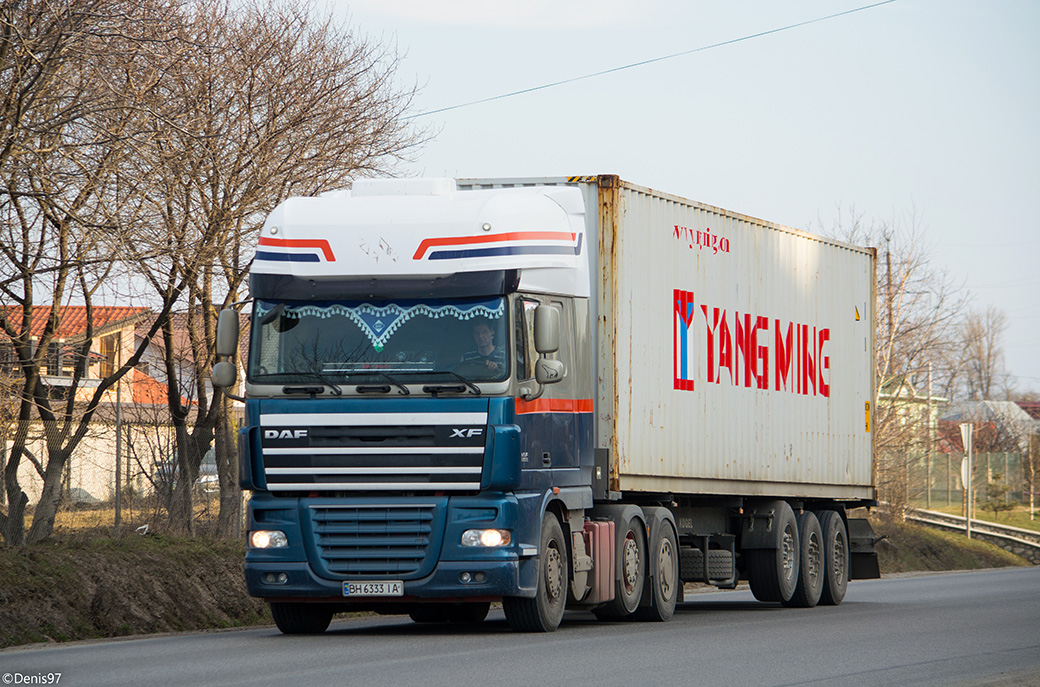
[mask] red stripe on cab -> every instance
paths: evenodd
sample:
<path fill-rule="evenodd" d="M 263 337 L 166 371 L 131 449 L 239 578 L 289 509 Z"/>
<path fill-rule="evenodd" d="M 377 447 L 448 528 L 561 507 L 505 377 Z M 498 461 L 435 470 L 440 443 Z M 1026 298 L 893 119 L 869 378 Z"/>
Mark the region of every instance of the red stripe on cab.
<path fill-rule="evenodd" d="M 317 248 L 321 250 L 327 262 L 334 262 L 335 258 L 332 250 L 329 241 L 324 239 L 282 239 L 266 237 L 262 237 L 258 240 L 260 245 L 282 247 L 305 248 Z"/>
<path fill-rule="evenodd" d="M 500 242 L 518 240 L 551 240 L 576 241 L 576 234 L 565 232 L 537 231 L 515 232 L 464 237 L 427 238 L 422 241 L 413 256 L 413 260 L 421 260 L 428 249 L 435 246 L 458 245 L 465 245 Z"/>

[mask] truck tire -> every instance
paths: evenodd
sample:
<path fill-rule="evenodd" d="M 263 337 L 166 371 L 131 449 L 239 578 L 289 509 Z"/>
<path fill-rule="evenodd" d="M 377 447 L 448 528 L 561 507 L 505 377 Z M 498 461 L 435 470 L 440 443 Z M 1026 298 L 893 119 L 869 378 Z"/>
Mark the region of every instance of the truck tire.
<path fill-rule="evenodd" d="M 744 551 L 748 581 L 755 599 L 766 602 L 782 602 L 790 600 L 794 593 L 797 583 L 799 567 L 799 549 L 797 521 L 789 504 L 778 500 L 774 515 L 773 530 L 773 548 L 749 549 Z"/>
<path fill-rule="evenodd" d="M 442 603 L 423 604 L 415 606 L 408 615 L 415 623 L 459 623 L 463 624 L 483 622 L 489 613 L 490 607 L 489 601 L 481 603 L 460 603 L 456 604 Z"/>
<path fill-rule="evenodd" d="M 679 551 L 675 533 L 669 520 L 657 519 L 650 535 L 648 563 L 649 571 L 647 591 L 650 595 L 650 604 L 638 607 L 633 615 L 634 620 L 660 622 L 669 620 L 674 614 L 682 583 L 679 576 Z"/>
<path fill-rule="evenodd" d="M 416 606 L 409 612 L 409 616 L 412 621 L 419 624 L 438 623 L 447 621 L 445 610 L 442 604 L 422 604 Z"/>
<path fill-rule="evenodd" d="M 271 613 L 277 627 L 283 634 L 321 634 L 327 629 L 334 614 L 332 606 L 316 603 L 282 602 L 270 602 Z"/>
<path fill-rule="evenodd" d="M 840 605 L 846 593 L 849 579 L 850 563 L 849 559 L 850 551 L 845 523 L 840 514 L 835 511 L 818 511 L 817 516 L 821 526 L 824 556 L 824 566 L 823 587 L 819 603 L 825 605 Z"/>
<path fill-rule="evenodd" d="M 561 525 L 554 514 L 547 512 L 543 518 L 539 549 L 537 592 L 535 598 L 503 597 L 503 608 L 508 624 L 515 632 L 553 632 L 559 626 L 564 613 L 569 582 L 568 549 Z"/>
<path fill-rule="evenodd" d="M 446 612 L 447 622 L 452 623 L 468 624 L 475 623 L 480 623 L 485 620 L 490 610 L 491 602 L 485 602 L 481 603 L 467 603 L 450 605 Z"/>
<path fill-rule="evenodd" d="M 601 620 L 613 620 L 627 618 L 633 614 L 639 606 L 644 591 L 647 560 L 645 534 L 646 530 L 642 520 L 630 512 L 622 522 L 617 522 L 617 532 L 615 586 L 614 599 L 592 612 Z"/>
<path fill-rule="evenodd" d="M 797 516 L 799 540 L 799 570 L 795 592 L 789 600 L 783 602 L 785 606 L 793 607 L 810 608 L 817 605 L 823 588 L 824 568 L 824 558 L 822 534 L 819 522 L 815 514 L 809 511 L 805 511 Z"/>

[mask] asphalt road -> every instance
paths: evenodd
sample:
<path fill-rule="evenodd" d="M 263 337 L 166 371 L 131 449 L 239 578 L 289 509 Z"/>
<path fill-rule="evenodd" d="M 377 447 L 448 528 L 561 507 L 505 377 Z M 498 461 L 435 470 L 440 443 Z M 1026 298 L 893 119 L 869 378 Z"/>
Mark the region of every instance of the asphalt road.
<path fill-rule="evenodd" d="M 690 595 L 670 623 L 601 623 L 587 613 L 568 614 L 558 632 L 543 636 L 510 633 L 499 610 L 480 626 L 417 626 L 404 617 L 370 617 L 337 621 L 325 636 L 286 637 L 271 628 L 165 635 L 0 651 L 0 676 L 4 684 L 57 684 L 63 687 L 141 685 L 244 685 L 449 686 L 488 685 L 719 685 L 723 686 L 840 685 L 997 686 L 1040 685 L 1040 568 L 1017 568 L 965 573 L 890 578 L 853 583 L 843 606 L 796 610 L 755 602 L 747 590 Z"/>

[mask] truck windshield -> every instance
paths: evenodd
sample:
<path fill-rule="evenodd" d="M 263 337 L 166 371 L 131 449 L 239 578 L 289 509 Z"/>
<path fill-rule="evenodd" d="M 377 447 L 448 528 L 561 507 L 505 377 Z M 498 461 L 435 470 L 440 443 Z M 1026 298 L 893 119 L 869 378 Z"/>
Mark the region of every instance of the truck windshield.
<path fill-rule="evenodd" d="M 509 365 L 505 298 L 488 299 L 312 302 L 257 301 L 254 308 L 248 379 L 259 384 L 311 383 L 384 384 L 390 379 L 396 383 L 416 383 L 459 382 L 459 377 L 473 381 L 501 381 L 509 376 Z"/>

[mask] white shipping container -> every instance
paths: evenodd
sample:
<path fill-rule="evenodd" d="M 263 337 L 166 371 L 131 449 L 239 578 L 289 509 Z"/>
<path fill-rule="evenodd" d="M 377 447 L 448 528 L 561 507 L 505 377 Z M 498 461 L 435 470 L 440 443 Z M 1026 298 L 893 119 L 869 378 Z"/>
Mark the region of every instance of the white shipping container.
<path fill-rule="evenodd" d="M 874 298 L 875 252 L 639 186 L 606 175 L 589 177 L 459 181 L 460 188 L 499 186 L 576 184 L 583 189 L 591 264 L 591 314 L 596 318 L 597 386 L 595 397 L 597 446 L 610 449 L 610 490 L 685 494 L 874 499 L 871 406 L 874 395 Z"/>

